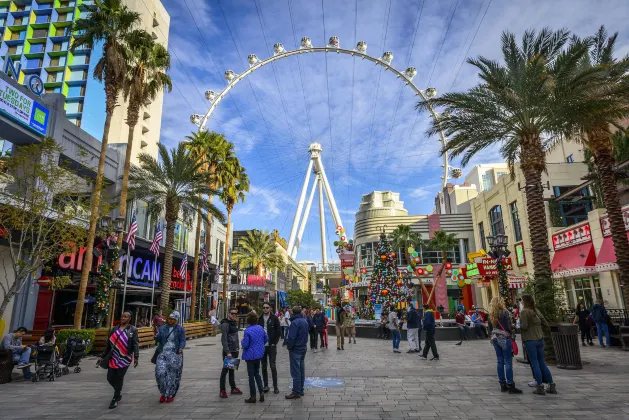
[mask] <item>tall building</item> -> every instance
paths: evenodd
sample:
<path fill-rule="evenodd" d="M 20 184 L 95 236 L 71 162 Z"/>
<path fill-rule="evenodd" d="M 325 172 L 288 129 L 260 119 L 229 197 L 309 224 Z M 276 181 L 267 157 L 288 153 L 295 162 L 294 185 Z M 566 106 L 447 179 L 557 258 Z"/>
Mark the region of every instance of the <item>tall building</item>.
<path fill-rule="evenodd" d="M 470 201 L 478 195 L 477 186 L 466 181 L 464 184 L 460 185 L 449 183 L 439 192 L 435 198 L 435 213 L 440 214 L 454 214 L 471 213 L 471 206 Z"/>
<path fill-rule="evenodd" d="M 488 191 L 497 183 L 499 178 L 509 173 L 508 165 L 505 163 L 491 163 L 489 164 L 480 164 L 473 167 L 465 178 L 465 182 L 476 186 L 478 192 Z"/>
<path fill-rule="evenodd" d="M 105 116 L 104 94 L 102 84 L 92 78 L 94 68 L 101 53 L 102 45 L 95 45 L 94 49 L 86 48 L 70 52 L 71 38 L 68 34 L 68 30 L 76 20 L 85 17 L 88 12 L 87 6 L 95 4 L 93 0 L 0 0 L 0 62 L 4 65 L 9 57 L 14 64 L 22 65 L 18 81 L 24 85 L 33 74 L 39 76 L 44 83 L 44 93 L 62 93 L 65 97 L 64 107 L 68 119 L 97 138 L 101 139 Z M 160 133 L 163 93 L 141 110 L 140 121 L 136 128 L 133 157 L 142 151 L 156 156 Z M 126 0 L 127 7 L 141 15 L 141 28 L 152 34 L 154 39 L 167 46 L 170 17 L 159 0 Z M 128 138 L 128 128 L 126 121 L 127 105 L 121 101 L 114 114 L 110 131 L 110 143 L 126 143 Z"/>

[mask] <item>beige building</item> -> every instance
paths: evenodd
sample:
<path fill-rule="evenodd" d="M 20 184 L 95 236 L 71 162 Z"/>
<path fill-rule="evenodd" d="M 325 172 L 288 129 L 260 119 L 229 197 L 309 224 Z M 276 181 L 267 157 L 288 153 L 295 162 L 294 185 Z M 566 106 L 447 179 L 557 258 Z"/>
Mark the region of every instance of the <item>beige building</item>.
<path fill-rule="evenodd" d="M 138 165 L 137 155 L 141 153 L 147 153 L 157 158 L 158 145 L 160 138 L 163 101 L 164 92 L 160 92 L 154 100 L 141 108 L 139 121 L 135 128 L 131 163 Z M 129 9 L 140 14 L 141 22 L 139 29 L 143 29 L 152 34 L 153 38 L 167 48 L 170 23 L 170 17 L 160 0 L 126 0 L 125 2 Z M 119 104 L 112 117 L 109 141 L 112 145 L 118 143 L 126 144 L 128 140 L 129 127 L 126 123 L 128 104 L 120 95 Z"/>
<path fill-rule="evenodd" d="M 460 185 L 449 183 L 439 192 L 435 198 L 435 213 L 440 214 L 471 214 L 471 200 L 475 198 L 478 194 L 477 186 L 466 181 L 464 184 Z"/>
<path fill-rule="evenodd" d="M 487 191 L 497 184 L 498 180 L 503 176 L 509 173 L 508 164 L 504 163 L 497 163 L 481 164 L 473 166 L 469 171 L 468 175 L 465 178 L 465 184 L 474 185 L 479 193 L 485 191 Z"/>

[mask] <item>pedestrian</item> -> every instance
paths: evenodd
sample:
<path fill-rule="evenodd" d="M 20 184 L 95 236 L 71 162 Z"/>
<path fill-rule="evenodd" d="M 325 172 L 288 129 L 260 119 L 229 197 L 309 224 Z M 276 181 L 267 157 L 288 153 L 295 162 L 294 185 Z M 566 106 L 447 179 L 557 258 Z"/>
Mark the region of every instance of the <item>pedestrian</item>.
<path fill-rule="evenodd" d="M 286 344 L 289 351 L 290 368 L 290 372 L 292 379 L 292 392 L 284 397 L 287 399 L 297 399 L 304 395 L 305 373 L 305 356 L 307 351 L 308 331 L 308 325 L 305 319 L 301 313 L 301 307 L 295 306 L 293 309 L 293 314 L 286 341 Z"/>
<path fill-rule="evenodd" d="M 609 319 L 610 319 L 607 311 L 604 305 L 603 299 L 599 298 L 592 308 L 592 318 L 596 325 L 597 332 L 599 343 L 601 347 L 606 347 L 610 346 L 610 337 L 608 325 Z M 603 344 L 603 333 L 605 334 L 606 344 Z"/>
<path fill-rule="evenodd" d="M 180 385 L 183 368 L 183 350 L 186 345 L 186 333 L 184 328 L 179 324 L 180 318 L 179 312 L 173 311 L 168 317 L 165 325 L 159 328 L 156 341 L 159 353 L 156 360 L 155 375 L 160 395 L 160 403 L 171 403 L 175 397 Z"/>
<path fill-rule="evenodd" d="M 284 315 L 283 311 L 278 311 L 277 315 L 276 315 L 280 323 L 280 337 L 282 340 L 283 341 L 285 337 L 285 330 L 284 325 L 285 327 Z"/>
<path fill-rule="evenodd" d="M 152 322 L 154 333 L 154 335 L 157 335 L 159 328 L 163 325 L 166 320 L 164 316 L 163 315 L 163 311 L 159 309 L 159 312 L 153 317 Z"/>
<path fill-rule="evenodd" d="M 387 339 L 389 338 L 389 331 L 387 326 L 388 322 L 388 312 L 384 311 L 383 312 L 380 321 L 379 333 L 378 338 Z"/>
<path fill-rule="evenodd" d="M 577 306 L 575 310 L 575 315 L 573 323 L 574 324 L 578 322 L 579 329 L 581 333 L 582 346 L 587 346 L 585 341 L 587 337 L 587 344 L 593 347 L 593 340 L 591 335 L 592 319 L 589 311 L 585 307 L 584 303 L 580 302 Z"/>
<path fill-rule="evenodd" d="M 342 306 L 341 302 L 337 302 L 336 319 L 336 326 L 337 346 L 337 350 L 344 350 L 344 343 L 345 327 L 344 329 L 345 318 L 347 314 Z"/>
<path fill-rule="evenodd" d="M 409 310 L 406 317 L 407 321 L 407 337 L 409 345 L 409 349 L 408 353 L 412 353 L 419 352 L 420 347 L 418 334 L 420 321 L 419 316 L 414 306 L 410 304 Z"/>
<path fill-rule="evenodd" d="M 22 344 L 22 338 L 28 330 L 24 327 L 18 327 L 15 331 L 4 336 L 0 345 L 0 349 L 8 350 L 12 350 L 12 362 L 17 362 L 17 369 L 21 369 L 25 380 L 31 380 L 31 371 L 29 367 L 33 365 L 29 362 L 31 353 L 31 349 L 29 346 Z"/>
<path fill-rule="evenodd" d="M 281 323 L 277 316 L 273 314 L 272 308 L 269 302 L 265 302 L 263 305 L 263 314 L 259 319 L 259 325 L 263 327 L 268 336 L 268 340 L 265 345 L 263 358 L 262 359 L 262 376 L 264 384 L 264 388 L 263 390 L 265 393 L 270 391 L 268 377 L 268 373 L 267 366 L 270 365 L 273 385 L 275 394 L 279 394 L 277 371 L 276 365 L 277 347 L 281 334 Z"/>
<path fill-rule="evenodd" d="M 318 339 L 320 339 L 321 345 L 320 347 L 323 349 L 325 345 L 324 340 L 325 318 L 321 312 L 320 308 L 316 308 L 313 316 L 314 332 L 314 351 L 316 354 L 318 347 L 319 349 L 318 343 Z"/>
<path fill-rule="evenodd" d="M 231 307 L 228 312 L 228 318 L 222 319 L 221 324 L 222 362 L 226 358 L 238 358 L 240 345 L 239 342 L 237 317 L 238 319 L 238 311 L 236 307 Z M 243 393 L 236 386 L 234 369 L 228 369 L 223 363 L 223 368 L 221 372 L 220 381 L 220 398 L 228 398 L 226 391 L 226 378 L 229 373 L 229 381 L 232 395 L 240 395 Z"/>
<path fill-rule="evenodd" d="M 543 315 L 535 306 L 534 298 L 530 295 L 526 294 L 522 296 L 523 308 L 520 314 L 522 341 L 525 348 L 526 348 L 529 359 L 537 384 L 534 394 L 543 395 L 547 392 L 553 395 L 557 393 L 555 384 L 553 382 L 551 373 L 544 359 L 544 338 L 542 326 L 548 328 L 549 326 Z M 542 380 L 545 378 L 549 385 L 545 391 Z"/>
<path fill-rule="evenodd" d="M 356 344 L 356 328 L 355 326 L 356 314 L 351 306 L 349 306 L 346 312 L 347 312 L 344 324 L 345 330 L 348 336 L 348 343 L 352 344 L 351 343 L 353 337 L 354 344 Z"/>
<path fill-rule="evenodd" d="M 329 321 L 328 317 L 324 314 L 324 321 L 323 332 L 323 336 L 325 343 L 325 348 L 327 351 L 328 347 L 328 325 Z M 323 348 L 323 343 L 322 346 Z"/>
<path fill-rule="evenodd" d="M 288 308 L 286 308 L 284 315 L 284 323 L 283 327 L 284 329 L 284 338 L 282 346 L 286 345 L 286 339 L 288 335 L 288 331 L 290 326 L 290 319 L 292 316 L 292 309 Z"/>
<path fill-rule="evenodd" d="M 399 345 L 401 337 L 400 330 L 400 326 L 398 316 L 394 306 L 392 304 L 388 319 L 389 324 L 388 327 L 391 333 L 393 348 L 393 353 L 400 353 L 399 349 Z"/>
<path fill-rule="evenodd" d="M 133 363 L 135 369 L 139 362 L 139 340 L 137 328 L 130 324 L 131 316 L 130 312 L 126 311 L 121 314 L 120 324 L 110 331 L 105 350 L 103 355 L 110 355 L 107 372 L 107 380 L 114 390 L 114 395 L 108 409 L 113 409 L 117 407 L 118 403 L 121 399 L 121 393 L 125 376 L 129 366 Z M 100 364 L 101 358 L 96 364 Z"/>
<path fill-rule="evenodd" d="M 460 341 L 455 345 L 461 345 L 463 340 L 468 340 L 467 334 L 467 330 L 468 331 L 472 328 L 466 324 L 466 316 L 463 311 L 464 310 L 459 309 L 455 318 L 455 323 L 459 331 Z"/>
<path fill-rule="evenodd" d="M 435 321 L 434 310 L 429 309 L 429 305 L 425 304 L 423 305 L 424 311 L 423 329 L 426 335 L 425 344 L 423 352 L 420 356 L 421 359 L 425 360 L 427 359 L 428 351 L 431 350 L 433 357 L 429 360 L 439 360 L 439 357 L 436 345 L 435 338 Z"/>
<path fill-rule="evenodd" d="M 260 397 L 259 402 L 264 402 L 264 391 L 261 377 L 260 376 L 260 368 L 261 358 L 266 354 L 265 346 L 269 342 L 269 338 L 264 328 L 259 325 L 259 319 L 254 310 L 248 314 L 246 319 L 248 326 L 245 330 L 242 342 L 243 353 L 242 358 L 247 363 L 247 371 L 249 382 L 250 397 L 244 403 L 256 403 L 256 384 Z M 271 318 L 267 316 L 267 321 Z M 279 334 L 279 328 L 276 333 Z"/>
<path fill-rule="evenodd" d="M 305 313 L 305 318 L 308 324 L 308 329 L 310 349 L 316 352 L 317 345 L 316 340 L 316 333 L 313 318 L 315 310 L 312 308 Z"/>
<path fill-rule="evenodd" d="M 501 392 L 509 391 L 509 394 L 522 394 L 521 390 L 516 388 L 513 378 L 513 353 L 512 342 L 516 341 L 512 334 L 513 330 L 513 326 L 511 322 L 509 313 L 506 308 L 503 297 L 496 296 L 490 301 L 489 315 L 489 319 L 495 327 L 492 331 L 491 342 L 495 350 L 497 361 L 497 369 Z"/>

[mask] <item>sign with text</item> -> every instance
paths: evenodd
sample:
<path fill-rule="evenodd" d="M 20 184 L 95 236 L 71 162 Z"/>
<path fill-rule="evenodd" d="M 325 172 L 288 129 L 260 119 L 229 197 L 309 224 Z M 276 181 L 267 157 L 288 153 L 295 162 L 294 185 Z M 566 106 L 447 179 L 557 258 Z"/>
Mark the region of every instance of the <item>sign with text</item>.
<path fill-rule="evenodd" d="M 477 258 L 475 263 L 468 264 L 466 267 L 467 275 L 468 277 L 481 276 L 498 276 L 498 271 L 495 259 L 488 257 L 481 257 Z M 503 260 L 503 263 L 505 270 L 513 270 L 512 260 L 509 256 Z"/>
<path fill-rule="evenodd" d="M 45 135 L 47 130 L 49 111 L 44 107 L 16 88 L 2 79 L 0 79 L 0 111 L 9 117 L 41 135 Z"/>

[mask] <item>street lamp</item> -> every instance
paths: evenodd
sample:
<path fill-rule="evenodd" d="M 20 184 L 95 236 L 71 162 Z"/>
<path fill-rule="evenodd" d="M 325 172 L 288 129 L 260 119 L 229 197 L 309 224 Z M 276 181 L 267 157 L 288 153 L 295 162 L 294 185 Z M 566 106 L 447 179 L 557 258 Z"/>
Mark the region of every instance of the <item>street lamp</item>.
<path fill-rule="evenodd" d="M 508 257 L 511 253 L 507 248 L 508 242 L 508 238 L 504 233 L 500 233 L 493 236 L 487 236 L 487 240 L 491 250 L 488 255 L 496 260 L 496 266 L 498 273 L 498 278 L 499 292 L 505 303 L 508 308 L 512 308 L 513 306 L 509 289 L 507 272 L 504 263 L 504 259 Z"/>

